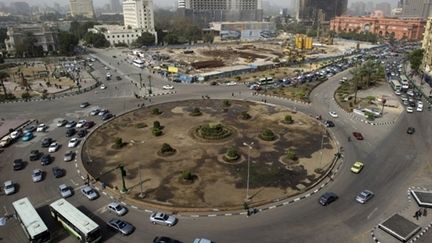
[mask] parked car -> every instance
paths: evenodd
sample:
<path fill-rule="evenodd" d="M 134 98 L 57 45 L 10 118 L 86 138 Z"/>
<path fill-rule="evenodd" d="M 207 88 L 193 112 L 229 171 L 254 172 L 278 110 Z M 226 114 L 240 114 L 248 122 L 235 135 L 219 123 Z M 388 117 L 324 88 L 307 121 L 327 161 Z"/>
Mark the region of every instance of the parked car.
<path fill-rule="evenodd" d="M 413 107 L 409 106 L 406 108 L 407 113 L 413 113 L 414 110 Z"/>
<path fill-rule="evenodd" d="M 57 151 L 58 150 L 60 146 L 57 142 L 53 142 L 53 144 L 52 142 L 48 148 L 48 152 L 50 153 L 53 153 Z"/>
<path fill-rule="evenodd" d="M 59 185 L 59 191 L 62 197 L 65 198 L 72 196 L 72 191 L 66 184 L 63 184 Z"/>
<path fill-rule="evenodd" d="M 68 162 L 73 160 L 75 153 L 72 151 L 67 151 L 64 156 L 64 162 Z"/>
<path fill-rule="evenodd" d="M 89 106 L 91 104 L 88 102 L 84 102 L 80 104 L 80 108 L 85 108 Z"/>
<path fill-rule="evenodd" d="M 204 238 L 198 238 L 194 239 L 193 243 L 212 243 L 212 241 Z"/>
<path fill-rule="evenodd" d="M 77 122 L 76 122 L 72 120 L 73 121 L 68 121 L 65 126 L 67 128 L 72 128 L 76 126 Z"/>
<path fill-rule="evenodd" d="M 356 201 L 362 204 L 364 204 L 371 199 L 374 195 L 374 193 L 368 190 L 365 190 L 361 192 L 356 196 Z"/>
<path fill-rule="evenodd" d="M 325 206 L 335 201 L 338 197 L 335 193 L 331 192 L 327 192 L 323 194 L 319 199 L 319 203 L 323 206 Z"/>
<path fill-rule="evenodd" d="M 165 90 L 173 90 L 174 88 L 174 86 L 170 85 L 164 85 L 162 88 Z"/>
<path fill-rule="evenodd" d="M 329 120 L 325 120 L 324 123 L 325 126 L 328 127 L 335 127 L 335 126 L 334 122 Z"/>
<path fill-rule="evenodd" d="M 92 187 L 88 186 L 83 186 L 85 187 L 81 188 L 81 193 L 85 196 L 90 200 L 94 200 L 94 199 L 98 198 L 98 194 Z"/>
<path fill-rule="evenodd" d="M 108 113 L 104 115 L 103 114 L 102 119 L 103 121 L 107 120 L 113 117 L 114 116 L 110 113 Z"/>
<path fill-rule="evenodd" d="M 352 172 L 357 174 L 360 173 L 361 170 L 363 169 L 364 165 L 362 162 L 358 161 L 356 161 L 351 168 L 351 170 Z"/>
<path fill-rule="evenodd" d="M 35 169 L 34 171 L 33 169 L 32 176 L 32 181 L 36 183 L 37 182 L 38 182 L 42 181 L 43 177 L 43 171 L 39 169 Z"/>
<path fill-rule="evenodd" d="M 358 140 L 364 140 L 364 138 L 361 133 L 358 132 L 354 132 L 352 133 L 354 137 Z"/>
<path fill-rule="evenodd" d="M 14 182 L 10 180 L 9 180 L 5 182 L 4 183 L 4 192 L 6 195 L 10 195 L 14 193 L 15 193 L 16 189 Z"/>
<path fill-rule="evenodd" d="M 41 157 L 41 165 L 45 166 L 46 165 L 50 164 L 52 162 L 53 158 L 48 154 L 44 155 Z"/>
<path fill-rule="evenodd" d="M 66 125 L 67 124 L 67 120 L 62 119 L 57 122 L 57 127 L 61 127 Z"/>
<path fill-rule="evenodd" d="M 82 138 L 86 136 L 87 132 L 87 130 L 86 129 L 82 129 L 78 131 L 77 136 L 80 138 Z"/>
<path fill-rule="evenodd" d="M 45 132 L 48 128 L 48 126 L 46 124 L 42 123 L 43 124 L 39 124 L 36 130 L 38 132 Z"/>
<path fill-rule="evenodd" d="M 54 177 L 57 178 L 63 177 L 65 174 L 65 170 L 56 166 L 57 167 L 53 167 L 52 170 Z"/>
<path fill-rule="evenodd" d="M 98 116 L 102 116 L 110 112 L 108 111 L 110 110 L 105 109 L 101 109 L 99 113 L 98 112 Z"/>
<path fill-rule="evenodd" d="M 181 243 L 180 241 L 173 239 L 169 237 L 163 236 L 158 236 L 153 239 L 153 243 Z"/>
<path fill-rule="evenodd" d="M 330 111 L 329 114 L 331 117 L 336 118 L 338 117 L 338 114 L 336 112 L 332 111 Z"/>
<path fill-rule="evenodd" d="M 97 108 L 93 109 L 90 113 L 90 115 L 94 116 L 97 115 L 99 115 L 97 114 L 101 111 L 100 110 L 99 108 Z"/>
<path fill-rule="evenodd" d="M 68 148 L 73 148 L 77 146 L 80 141 L 78 138 L 73 138 L 69 140 L 68 144 Z"/>
<path fill-rule="evenodd" d="M 155 224 L 159 224 L 166 225 L 170 227 L 174 225 L 177 221 L 177 220 L 174 216 L 168 215 L 164 213 L 158 212 L 156 212 L 151 214 L 150 219 L 151 223 Z"/>
<path fill-rule="evenodd" d="M 23 131 L 25 133 L 31 133 L 35 131 L 36 130 L 36 126 L 32 125 L 29 125 L 25 127 Z"/>
<path fill-rule="evenodd" d="M 107 208 L 109 212 L 116 214 L 117 216 L 121 216 L 125 215 L 128 211 L 126 207 L 116 202 L 111 202 L 113 203 L 108 204 Z"/>
<path fill-rule="evenodd" d="M 30 162 L 31 161 L 39 160 L 42 155 L 42 153 L 38 150 L 31 150 L 29 158 Z"/>
<path fill-rule="evenodd" d="M 105 90 L 107 88 L 103 83 L 100 87 L 101 90 Z"/>
<path fill-rule="evenodd" d="M 116 80 L 119 81 L 123 79 L 119 76 L 116 76 Z"/>
<path fill-rule="evenodd" d="M 24 169 L 25 165 L 25 162 L 21 159 L 15 159 L 13 162 L 13 170 L 20 170 Z"/>
<path fill-rule="evenodd" d="M 81 121 L 80 119 L 76 125 L 76 128 L 81 128 L 85 125 L 86 121 L 87 120 L 82 119 Z"/>
<path fill-rule="evenodd" d="M 43 139 L 41 145 L 43 147 L 49 147 L 49 145 L 53 142 L 52 138 L 48 137 L 47 137 Z"/>
<path fill-rule="evenodd" d="M 22 131 L 19 129 L 20 130 L 16 130 L 11 133 L 10 136 L 11 139 L 17 139 L 22 135 Z"/>
<path fill-rule="evenodd" d="M 119 232 L 123 235 L 130 235 L 135 229 L 135 227 L 131 224 L 123 220 L 117 219 L 112 219 L 107 222 L 109 226 Z"/>
<path fill-rule="evenodd" d="M 66 132 L 66 137 L 72 137 L 76 132 L 77 131 L 73 128 L 69 128 Z"/>
<path fill-rule="evenodd" d="M 32 132 L 26 132 L 22 137 L 22 141 L 30 141 L 34 137 Z"/>
<path fill-rule="evenodd" d="M 84 124 L 84 128 L 87 129 L 89 129 L 93 127 L 95 124 L 93 121 L 88 121 Z"/>
<path fill-rule="evenodd" d="M 414 134 L 415 132 L 415 128 L 411 127 L 408 127 L 407 132 L 407 134 Z"/>
<path fill-rule="evenodd" d="M 0 141 L 0 148 L 4 148 L 8 146 L 12 143 L 13 139 L 9 136 L 7 136 L 3 137 Z"/>

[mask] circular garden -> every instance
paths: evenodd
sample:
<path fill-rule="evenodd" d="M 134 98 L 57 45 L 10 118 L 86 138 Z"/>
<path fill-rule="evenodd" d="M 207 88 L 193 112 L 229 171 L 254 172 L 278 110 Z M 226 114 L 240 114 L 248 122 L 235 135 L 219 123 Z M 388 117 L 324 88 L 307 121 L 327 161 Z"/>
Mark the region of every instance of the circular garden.
<path fill-rule="evenodd" d="M 250 102 L 227 100 L 188 100 L 179 102 L 166 103 L 139 109 L 121 116 L 101 126 L 88 137 L 83 147 L 82 156 L 87 170 L 91 175 L 112 188 L 122 189 L 121 174 L 117 167 L 123 164 L 126 171 L 125 179 L 128 197 L 150 203 L 181 208 L 208 209 L 229 209 L 242 207 L 246 196 L 248 157 L 250 162 L 249 203 L 257 205 L 288 197 L 305 191 L 319 179 L 330 165 L 337 148 L 324 128 L 314 119 L 304 114 L 277 107 Z M 139 197 L 142 191 L 146 197 Z"/>

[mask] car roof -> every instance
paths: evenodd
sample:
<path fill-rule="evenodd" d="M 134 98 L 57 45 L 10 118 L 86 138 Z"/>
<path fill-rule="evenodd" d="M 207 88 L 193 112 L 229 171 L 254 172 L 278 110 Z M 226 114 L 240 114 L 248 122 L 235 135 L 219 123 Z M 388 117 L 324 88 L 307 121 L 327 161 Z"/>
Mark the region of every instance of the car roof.
<path fill-rule="evenodd" d="M 61 189 L 63 189 L 67 188 L 67 185 L 66 184 L 63 184 L 59 185 L 60 190 Z"/>
<path fill-rule="evenodd" d="M 108 206 L 115 207 L 116 207 L 121 204 L 118 203 L 116 202 L 112 202 L 108 204 Z"/>
<path fill-rule="evenodd" d="M 7 180 L 9 181 L 5 181 L 4 184 L 5 186 L 13 184 L 12 180 Z"/>

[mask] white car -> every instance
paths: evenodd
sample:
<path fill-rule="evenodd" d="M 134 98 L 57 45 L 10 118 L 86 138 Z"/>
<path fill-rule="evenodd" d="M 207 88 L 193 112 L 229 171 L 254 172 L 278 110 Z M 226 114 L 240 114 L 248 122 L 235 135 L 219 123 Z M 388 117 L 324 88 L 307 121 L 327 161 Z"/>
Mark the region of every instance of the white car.
<path fill-rule="evenodd" d="M 11 139 L 15 139 L 19 138 L 22 134 L 23 133 L 19 130 L 15 130 L 17 131 L 13 131 L 10 135 L 10 137 Z"/>
<path fill-rule="evenodd" d="M 63 184 L 59 185 L 59 191 L 62 197 L 65 198 L 72 196 L 72 191 L 66 184 Z"/>
<path fill-rule="evenodd" d="M 416 111 L 418 112 L 422 112 L 423 110 L 423 106 L 417 106 Z"/>
<path fill-rule="evenodd" d="M 103 90 L 107 88 L 103 83 L 100 88 L 101 89 Z"/>
<path fill-rule="evenodd" d="M 45 132 L 48 127 L 47 125 L 42 123 L 43 124 L 39 124 L 36 130 L 38 132 Z"/>
<path fill-rule="evenodd" d="M 100 110 L 99 108 L 97 108 L 93 109 L 90 113 L 90 115 L 94 116 L 99 115 L 97 114 L 101 111 Z"/>
<path fill-rule="evenodd" d="M 417 103 L 417 107 L 419 107 L 423 108 L 423 102 L 422 101 L 418 101 Z"/>
<path fill-rule="evenodd" d="M 232 81 L 225 84 L 228 86 L 233 86 L 237 85 L 237 83 Z"/>
<path fill-rule="evenodd" d="M 104 68 L 105 70 L 109 70 L 110 68 L 106 66 Z"/>
<path fill-rule="evenodd" d="M 336 112 L 332 111 L 330 111 L 329 114 L 331 117 L 336 118 L 338 117 L 338 114 Z"/>
<path fill-rule="evenodd" d="M 90 200 L 94 200 L 94 199 L 98 198 L 98 193 L 93 188 L 89 186 L 84 186 L 86 187 L 81 188 L 81 193 L 85 196 Z"/>
<path fill-rule="evenodd" d="M 158 212 L 156 212 L 151 214 L 150 219 L 151 223 L 155 224 L 159 224 L 166 225 L 170 227 L 174 225 L 177 221 L 177 220 L 174 216 L 168 215 L 164 213 Z"/>
<path fill-rule="evenodd" d="M 193 243 L 211 243 L 213 242 L 209 240 L 204 238 L 197 238 L 195 239 L 194 239 Z"/>
<path fill-rule="evenodd" d="M 43 174 L 42 170 L 38 169 L 34 169 L 36 170 L 33 170 L 32 175 L 32 181 L 34 182 L 38 182 L 42 181 L 43 175 Z"/>
<path fill-rule="evenodd" d="M 399 96 L 400 94 L 401 96 L 401 91 L 400 90 L 396 90 L 395 93 L 395 94 Z"/>
<path fill-rule="evenodd" d="M 413 113 L 414 110 L 413 107 L 408 106 L 406 109 L 407 112 L 409 113 Z"/>
<path fill-rule="evenodd" d="M 77 146 L 80 140 L 77 138 L 73 138 L 69 140 L 68 144 L 68 148 L 73 148 Z"/>
<path fill-rule="evenodd" d="M 107 72 L 106 75 L 106 77 L 111 77 L 112 76 L 110 72 Z"/>
<path fill-rule="evenodd" d="M 85 125 L 86 121 L 87 120 L 82 119 L 84 120 L 79 120 L 77 124 L 76 125 L 77 128 L 81 128 Z"/>
<path fill-rule="evenodd" d="M 164 85 L 162 88 L 165 90 L 173 90 L 174 88 L 174 86 L 170 85 Z"/>
<path fill-rule="evenodd" d="M 14 193 L 15 193 L 15 183 L 14 185 L 13 181 L 9 180 L 4 183 L 4 191 L 6 195 L 10 195 Z"/>
<path fill-rule="evenodd" d="M 48 148 L 48 152 L 50 153 L 53 153 L 57 151 L 59 148 L 59 144 L 56 142 L 53 143 L 52 142 Z"/>
<path fill-rule="evenodd" d="M 116 202 L 111 202 L 113 203 L 108 204 L 107 209 L 111 212 L 117 215 L 118 216 L 122 216 L 128 212 L 127 208 L 120 204 Z"/>

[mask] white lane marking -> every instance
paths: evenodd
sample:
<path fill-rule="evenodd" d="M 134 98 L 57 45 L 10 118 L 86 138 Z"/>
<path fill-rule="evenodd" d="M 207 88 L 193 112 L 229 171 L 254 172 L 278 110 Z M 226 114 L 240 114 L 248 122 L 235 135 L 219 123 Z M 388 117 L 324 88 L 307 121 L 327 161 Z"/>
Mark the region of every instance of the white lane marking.
<path fill-rule="evenodd" d="M 379 208 L 375 208 L 367 217 L 368 220 L 378 209 Z"/>
<path fill-rule="evenodd" d="M 107 211 L 107 210 L 106 206 L 104 206 L 100 208 L 95 211 L 99 214 L 101 214 Z"/>
<path fill-rule="evenodd" d="M 69 180 L 76 186 L 80 185 L 78 184 L 80 183 L 77 183 L 72 179 Z"/>

